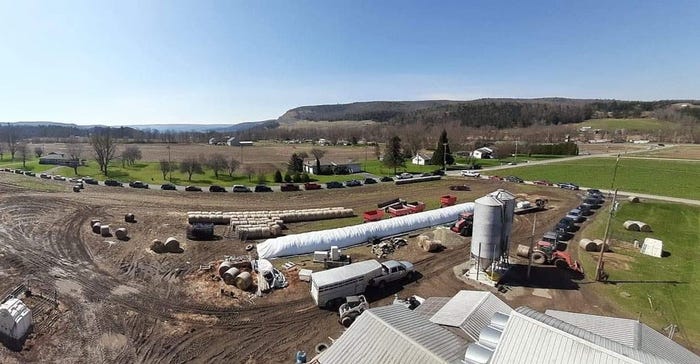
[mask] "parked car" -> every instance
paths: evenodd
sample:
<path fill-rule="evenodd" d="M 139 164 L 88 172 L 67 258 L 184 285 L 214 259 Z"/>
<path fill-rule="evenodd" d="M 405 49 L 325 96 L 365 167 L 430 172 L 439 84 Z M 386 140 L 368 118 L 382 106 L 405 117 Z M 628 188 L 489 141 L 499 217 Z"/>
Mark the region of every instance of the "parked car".
<path fill-rule="evenodd" d="M 348 180 L 350 181 L 346 181 L 345 184 L 348 187 L 355 187 L 360 186 L 363 184 L 358 180 Z"/>
<path fill-rule="evenodd" d="M 384 176 L 380 178 L 380 182 L 393 182 L 394 180 L 393 178 L 386 176 Z"/>
<path fill-rule="evenodd" d="M 256 185 L 254 189 L 255 192 L 272 192 L 272 188 L 268 186 L 264 185 Z"/>
<path fill-rule="evenodd" d="M 54 175 L 52 178 L 53 180 L 66 181 L 66 178 L 60 175 Z"/>
<path fill-rule="evenodd" d="M 209 192 L 227 192 L 225 188 L 221 186 L 215 185 L 213 185 L 209 187 Z"/>
<path fill-rule="evenodd" d="M 129 186 L 133 188 L 137 188 L 148 189 L 149 187 L 149 185 L 141 181 L 133 181 L 129 183 Z"/>
<path fill-rule="evenodd" d="M 36 174 L 34 172 L 30 171 L 28 171 L 24 172 L 25 177 L 26 176 L 29 176 L 34 177 Z"/>
<path fill-rule="evenodd" d="M 252 192 L 249 188 L 243 185 L 234 185 L 232 189 L 232 192 L 241 193 Z"/>
<path fill-rule="evenodd" d="M 83 182 L 87 184 L 96 185 L 98 184 L 98 181 L 95 179 L 91 177 L 83 177 Z"/>
<path fill-rule="evenodd" d="M 166 184 L 162 184 L 160 188 L 163 190 L 176 190 L 176 186 L 174 184 L 170 183 L 164 183 Z"/>
<path fill-rule="evenodd" d="M 312 182 L 306 182 L 308 183 L 304 183 L 304 189 L 307 190 L 318 190 L 322 188 L 322 187 L 320 184 Z"/>
<path fill-rule="evenodd" d="M 280 189 L 284 192 L 295 191 L 300 191 L 300 189 L 298 185 L 291 183 L 286 183 L 282 185 L 281 185 Z"/>
<path fill-rule="evenodd" d="M 569 182 L 562 182 L 557 184 L 561 188 L 572 190 L 578 190 L 579 188 L 579 186 Z"/>
<path fill-rule="evenodd" d="M 370 184 L 376 184 L 377 182 L 377 180 L 373 178 L 372 178 L 369 177 L 364 179 L 364 183 L 365 185 Z"/>
<path fill-rule="evenodd" d="M 571 210 L 567 213 L 566 218 L 569 218 L 573 220 L 578 223 L 581 222 L 585 221 L 586 219 L 581 209 L 576 208 Z"/>
<path fill-rule="evenodd" d="M 588 189 L 587 192 L 588 195 L 602 195 L 602 192 L 598 189 Z"/>
<path fill-rule="evenodd" d="M 116 180 L 112 179 L 108 179 L 104 181 L 104 185 L 107 186 L 114 186 L 123 187 L 123 184 L 120 182 Z"/>
<path fill-rule="evenodd" d="M 413 174 L 405 172 L 395 176 L 398 179 L 408 179 L 413 178 Z"/>
<path fill-rule="evenodd" d="M 520 178 L 516 176 L 506 176 L 504 180 L 509 182 L 516 183 L 523 183 L 524 181 Z"/>
<path fill-rule="evenodd" d="M 534 183 L 532 184 L 538 185 L 549 186 L 553 186 L 553 183 L 547 180 L 537 180 L 532 182 Z"/>
<path fill-rule="evenodd" d="M 326 182 L 326 188 L 329 189 L 340 188 L 344 188 L 344 185 L 340 182 L 336 181 Z"/>
<path fill-rule="evenodd" d="M 185 187 L 185 191 L 192 192 L 202 192 L 202 189 L 200 187 L 191 185 L 189 185 Z"/>
<path fill-rule="evenodd" d="M 468 177 L 480 177 L 480 173 L 476 171 L 470 170 L 463 170 L 459 173 L 463 176 Z"/>
<path fill-rule="evenodd" d="M 505 180 L 502 177 L 495 175 L 491 176 L 489 176 L 490 181 L 491 180 L 500 181 Z"/>

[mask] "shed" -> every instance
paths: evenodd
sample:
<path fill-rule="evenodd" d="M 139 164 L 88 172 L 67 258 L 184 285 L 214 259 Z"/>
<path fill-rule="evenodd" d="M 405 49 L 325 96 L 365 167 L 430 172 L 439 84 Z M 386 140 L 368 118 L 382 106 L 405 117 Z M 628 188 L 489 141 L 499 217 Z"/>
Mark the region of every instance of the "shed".
<path fill-rule="evenodd" d="M 429 164 L 430 158 L 424 154 L 420 153 L 417 153 L 412 159 L 412 164 L 417 165 L 424 165 Z"/>
<path fill-rule="evenodd" d="M 15 340 L 20 340 L 28 333 L 32 325 L 32 314 L 30 309 L 20 300 L 16 298 L 11 298 L 0 305 L 0 334 L 1 334 Z"/>
<path fill-rule="evenodd" d="M 423 364 L 442 363 L 460 363 L 466 349 L 466 341 L 442 327 L 401 305 L 388 305 L 367 310 L 360 315 L 349 329 L 344 332 L 331 346 L 320 354 L 316 359 L 318 363 L 349 364 L 380 364 L 419 363 Z"/>
<path fill-rule="evenodd" d="M 642 254 L 643 254 L 655 257 L 662 257 L 663 249 L 663 241 L 656 239 L 646 237 L 640 250 Z"/>
<path fill-rule="evenodd" d="M 482 147 L 475 150 L 470 153 L 471 156 L 478 159 L 488 159 L 493 158 L 493 153 L 494 151 L 490 148 L 486 147 Z"/>

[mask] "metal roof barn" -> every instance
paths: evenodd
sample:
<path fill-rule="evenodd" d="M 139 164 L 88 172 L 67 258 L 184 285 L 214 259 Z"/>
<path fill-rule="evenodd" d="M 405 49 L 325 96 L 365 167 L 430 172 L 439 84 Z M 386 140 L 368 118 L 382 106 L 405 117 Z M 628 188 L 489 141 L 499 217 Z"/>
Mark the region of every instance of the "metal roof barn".
<path fill-rule="evenodd" d="M 700 363 L 700 357 L 691 352 L 669 338 L 646 325 L 636 320 L 585 314 L 553 310 L 546 310 L 545 314 L 576 326 L 624 345 L 668 359 L 676 363 L 689 364 Z"/>
<path fill-rule="evenodd" d="M 389 305 L 370 309 L 361 314 L 349 329 L 345 331 L 335 342 L 315 359 L 322 364 L 330 363 L 335 364 L 393 364 L 416 363 L 426 364 L 449 363 L 460 363 L 466 350 L 466 342 L 454 334 L 401 305 Z"/>
<path fill-rule="evenodd" d="M 438 311 L 430 318 L 430 321 L 437 324 L 461 328 L 473 341 L 477 341 L 482 330 L 489 325 L 494 314 L 498 312 L 508 314 L 512 311 L 511 307 L 490 292 L 462 290 L 453 297 Z"/>

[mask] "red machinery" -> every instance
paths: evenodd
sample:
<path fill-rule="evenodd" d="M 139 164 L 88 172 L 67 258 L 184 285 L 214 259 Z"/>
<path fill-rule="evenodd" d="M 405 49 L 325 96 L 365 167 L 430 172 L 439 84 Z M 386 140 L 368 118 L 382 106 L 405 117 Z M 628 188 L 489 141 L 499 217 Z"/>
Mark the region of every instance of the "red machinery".
<path fill-rule="evenodd" d="M 399 206 L 391 206 L 387 208 L 388 213 L 393 217 L 403 216 L 406 215 L 424 211 L 425 209 L 425 204 L 422 202 L 412 202 L 410 203 L 405 203 Z"/>
<path fill-rule="evenodd" d="M 466 212 L 461 213 L 459 218 L 451 228 L 452 231 L 457 233 L 463 236 L 471 236 L 473 227 L 473 213 Z"/>
<path fill-rule="evenodd" d="M 536 264 L 552 264 L 561 269 L 570 269 L 576 272 L 583 274 L 583 268 L 578 261 L 574 260 L 568 252 L 555 249 L 555 245 L 550 242 L 539 241 L 531 253 L 532 262 Z M 528 257 L 529 246 L 519 245 L 517 250 L 519 256 Z"/>
<path fill-rule="evenodd" d="M 384 211 L 380 209 L 376 209 L 378 210 L 373 210 L 364 212 L 363 214 L 363 218 L 364 222 L 378 221 L 382 219 L 384 215 Z"/>
<path fill-rule="evenodd" d="M 442 207 L 451 206 L 455 204 L 457 200 L 457 197 L 452 195 L 445 195 L 440 197 L 440 206 Z"/>

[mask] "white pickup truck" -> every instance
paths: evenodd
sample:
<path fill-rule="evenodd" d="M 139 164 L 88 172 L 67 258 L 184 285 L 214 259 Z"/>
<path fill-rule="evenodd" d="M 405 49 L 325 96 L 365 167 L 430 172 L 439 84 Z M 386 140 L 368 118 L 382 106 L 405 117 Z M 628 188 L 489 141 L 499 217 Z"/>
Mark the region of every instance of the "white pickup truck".
<path fill-rule="evenodd" d="M 414 272 L 413 264 L 406 261 L 396 261 L 392 260 L 381 263 L 376 260 L 368 260 L 322 271 L 311 273 L 311 285 L 310 294 L 318 306 L 331 308 L 339 306 L 344 301 L 345 297 L 364 293 L 369 286 L 375 286 L 382 289 L 389 283 L 402 279 L 406 277 L 410 278 Z"/>

